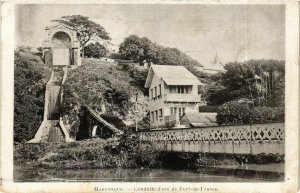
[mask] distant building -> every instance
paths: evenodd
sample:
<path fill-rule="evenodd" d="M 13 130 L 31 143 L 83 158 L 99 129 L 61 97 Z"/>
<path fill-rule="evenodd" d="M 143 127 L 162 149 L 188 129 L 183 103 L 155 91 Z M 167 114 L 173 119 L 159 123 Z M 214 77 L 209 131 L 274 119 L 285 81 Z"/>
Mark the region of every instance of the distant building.
<path fill-rule="evenodd" d="M 157 65 L 152 65 L 149 69 L 147 79 L 144 87 L 149 89 L 149 104 L 148 108 L 150 116 L 150 124 L 151 128 L 161 128 L 167 126 L 171 126 L 175 123 L 179 124 L 179 119 L 184 113 L 189 112 L 199 112 L 199 106 L 203 104 L 200 93 L 198 95 L 198 86 L 203 84 L 195 76 L 183 66 Z"/>
<path fill-rule="evenodd" d="M 194 66 L 195 70 L 210 74 L 215 74 L 221 72 L 226 72 L 226 71 L 222 62 L 220 62 L 220 57 L 219 59 L 217 52 L 216 54 L 213 61 L 212 61 L 210 65 L 207 65 L 203 67 L 195 67 Z"/>
<path fill-rule="evenodd" d="M 203 72 L 211 74 L 215 74 L 221 72 L 226 72 L 222 63 L 218 63 L 216 64 L 211 64 L 210 67 L 205 67 L 203 68 Z"/>

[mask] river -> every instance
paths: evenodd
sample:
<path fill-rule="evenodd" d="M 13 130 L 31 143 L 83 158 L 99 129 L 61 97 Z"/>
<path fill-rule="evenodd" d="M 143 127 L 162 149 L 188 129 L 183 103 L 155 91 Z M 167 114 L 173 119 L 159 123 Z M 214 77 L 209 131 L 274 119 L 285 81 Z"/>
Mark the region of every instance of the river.
<path fill-rule="evenodd" d="M 284 180 L 284 164 L 269 164 L 267 165 L 255 165 L 236 167 L 238 166 L 218 166 L 218 168 L 204 168 L 197 172 L 185 170 L 157 169 L 89 169 L 67 170 L 55 170 L 33 169 L 21 169 L 21 167 L 17 167 L 14 171 L 14 181 L 21 182 L 27 182 L 38 181 L 42 182 L 49 181 L 87 181 L 110 182 L 260 182 L 271 181 L 276 182 Z"/>

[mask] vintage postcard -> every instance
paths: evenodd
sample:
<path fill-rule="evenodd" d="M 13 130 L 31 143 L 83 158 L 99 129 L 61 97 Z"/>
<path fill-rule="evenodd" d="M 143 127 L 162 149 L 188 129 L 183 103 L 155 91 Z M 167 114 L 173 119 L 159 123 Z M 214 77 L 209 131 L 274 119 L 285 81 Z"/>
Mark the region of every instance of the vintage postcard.
<path fill-rule="evenodd" d="M 22 1 L 2 2 L 1 7 L 1 158 L 1 192 L 183 192 L 298 192 L 299 127 L 299 3 L 295 1 L 170 1 L 131 1 Z"/>

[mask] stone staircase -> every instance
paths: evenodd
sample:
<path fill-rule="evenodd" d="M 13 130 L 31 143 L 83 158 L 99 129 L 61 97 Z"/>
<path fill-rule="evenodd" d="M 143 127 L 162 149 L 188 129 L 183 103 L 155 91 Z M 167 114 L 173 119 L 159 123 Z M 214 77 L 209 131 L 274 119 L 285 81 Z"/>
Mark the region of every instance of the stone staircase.
<path fill-rule="evenodd" d="M 51 143 L 68 142 L 75 141 L 70 138 L 68 133 L 66 129 L 60 116 L 61 89 L 61 86 L 63 83 L 66 70 L 60 68 L 56 68 L 52 70 L 51 77 L 46 86 L 45 101 L 44 116 L 43 121 L 41 125 L 36 133 L 34 138 L 27 143 Z"/>
<path fill-rule="evenodd" d="M 64 140 L 64 136 L 63 132 L 60 127 L 59 124 L 59 120 L 46 120 L 45 123 L 43 131 L 41 138 L 41 143 L 54 142 L 63 142 Z"/>

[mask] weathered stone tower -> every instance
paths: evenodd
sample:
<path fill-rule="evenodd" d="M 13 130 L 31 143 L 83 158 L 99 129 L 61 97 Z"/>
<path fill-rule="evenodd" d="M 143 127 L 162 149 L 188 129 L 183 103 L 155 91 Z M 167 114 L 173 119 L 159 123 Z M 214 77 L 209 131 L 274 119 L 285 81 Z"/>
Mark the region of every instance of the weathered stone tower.
<path fill-rule="evenodd" d="M 64 124 L 60 115 L 60 108 L 62 100 L 62 86 L 66 79 L 69 66 L 70 67 L 77 66 L 81 65 L 80 48 L 80 44 L 76 32 L 69 27 L 65 25 L 61 24 L 57 24 L 46 28 L 46 35 L 45 40 L 43 44 L 43 57 L 45 64 L 51 67 L 52 71 L 51 76 L 46 86 L 45 99 L 44 112 L 43 121 L 37 132 L 32 140 L 28 141 L 28 143 L 36 143 L 59 142 L 70 142 L 74 140 L 69 137 L 69 134 Z"/>

